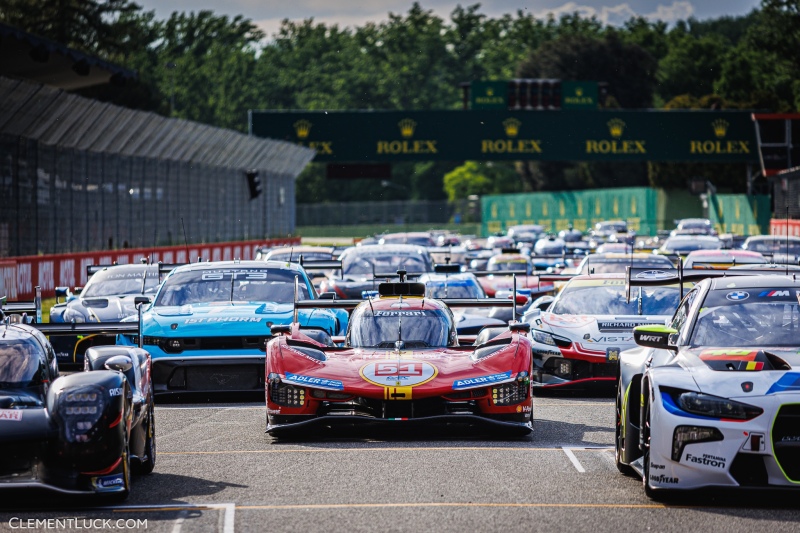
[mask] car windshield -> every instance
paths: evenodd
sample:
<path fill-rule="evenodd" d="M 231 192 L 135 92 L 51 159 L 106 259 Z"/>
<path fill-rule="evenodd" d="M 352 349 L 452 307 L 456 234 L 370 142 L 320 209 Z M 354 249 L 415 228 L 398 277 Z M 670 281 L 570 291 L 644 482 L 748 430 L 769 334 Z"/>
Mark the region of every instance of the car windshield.
<path fill-rule="evenodd" d="M 787 243 L 774 240 L 764 240 L 762 241 L 752 241 L 747 245 L 747 249 L 753 251 L 771 254 L 781 254 L 800 255 L 800 242 L 789 242 L 787 247 Z"/>
<path fill-rule="evenodd" d="M 747 347 L 754 345 L 782 347 L 800 347 L 800 312 L 794 288 L 759 288 L 757 289 L 731 289 L 711 291 L 705 299 L 692 333 L 690 342 L 692 346 Z"/>
<path fill-rule="evenodd" d="M 721 242 L 717 240 L 703 240 L 695 238 L 690 239 L 668 239 L 664 245 L 664 249 L 669 252 L 678 251 L 684 252 L 688 251 L 709 249 L 710 250 L 721 248 Z"/>
<path fill-rule="evenodd" d="M 4 340 L 0 347 L 0 389 L 22 388 L 42 384 L 43 371 L 38 346 L 34 340 Z"/>
<path fill-rule="evenodd" d="M 625 273 L 628 266 L 636 268 L 669 269 L 673 269 L 674 265 L 668 261 L 650 261 L 636 260 L 632 262 L 630 260 L 620 259 L 610 260 L 606 259 L 597 261 L 584 261 L 581 270 L 580 274 L 588 274 L 590 268 L 593 269 L 593 273 L 597 274 L 606 273 Z"/>
<path fill-rule="evenodd" d="M 524 260 L 508 260 L 504 261 L 489 262 L 487 266 L 487 271 L 504 272 L 525 272 L 530 273 L 532 270 L 528 261 Z"/>
<path fill-rule="evenodd" d="M 142 283 L 145 269 L 147 273 L 144 293 L 154 293 L 159 284 L 159 278 L 158 269 L 153 267 L 149 268 L 142 267 L 141 269 L 134 270 L 127 268 L 120 269 L 110 268 L 102 270 L 91 276 L 81 294 L 82 298 L 91 298 L 122 295 L 142 294 Z"/>
<path fill-rule="evenodd" d="M 437 309 L 413 310 L 374 310 L 368 304 L 356 310 L 350 321 L 348 336 L 350 346 L 365 348 L 395 348 L 395 342 L 401 339 L 404 343 L 404 348 L 448 347 L 453 327 L 452 319 L 445 310 Z"/>
<path fill-rule="evenodd" d="M 173 274 L 166 279 L 156 301 L 156 306 L 178 306 L 203 303 L 269 302 L 282 303 L 290 303 L 294 302 L 295 276 L 299 277 L 299 300 L 309 299 L 309 289 L 303 276 L 296 271 L 279 269 L 242 268 L 190 270 Z"/>
<path fill-rule="evenodd" d="M 480 286 L 474 283 L 466 283 L 462 281 L 450 281 L 445 285 L 445 281 L 439 281 L 435 282 L 427 282 L 426 296 L 432 298 L 484 298 L 485 294 Z"/>
<path fill-rule="evenodd" d="M 267 260 L 278 261 L 290 261 L 299 262 L 301 256 L 305 260 L 332 260 L 332 253 L 328 252 L 318 252 L 314 251 L 298 252 L 282 251 L 281 252 L 277 252 L 268 255 Z"/>
<path fill-rule="evenodd" d="M 623 223 L 600 223 L 596 226 L 596 230 L 602 232 L 619 232 L 617 233 L 627 232 L 627 225 Z"/>
<path fill-rule="evenodd" d="M 678 226 L 679 229 L 711 229 L 710 221 L 700 220 L 687 220 L 681 222 Z"/>
<path fill-rule="evenodd" d="M 672 315 L 677 307 L 680 299 L 678 287 L 667 286 L 661 287 L 641 287 L 632 289 L 630 303 L 626 302 L 626 289 L 624 280 L 580 280 L 569 284 L 564 288 L 550 311 L 555 314 L 600 315 Z"/>
<path fill-rule="evenodd" d="M 385 244 L 407 244 L 423 246 L 432 246 L 435 244 L 432 238 L 428 236 L 387 236 L 382 238 L 382 242 Z"/>
<path fill-rule="evenodd" d="M 410 273 L 417 273 L 430 271 L 428 264 L 424 257 L 420 255 L 416 255 L 393 253 L 388 252 L 383 254 L 372 254 L 368 255 L 352 254 L 343 259 L 343 269 L 345 275 L 374 274 L 392 274 L 400 269 L 404 269 Z"/>

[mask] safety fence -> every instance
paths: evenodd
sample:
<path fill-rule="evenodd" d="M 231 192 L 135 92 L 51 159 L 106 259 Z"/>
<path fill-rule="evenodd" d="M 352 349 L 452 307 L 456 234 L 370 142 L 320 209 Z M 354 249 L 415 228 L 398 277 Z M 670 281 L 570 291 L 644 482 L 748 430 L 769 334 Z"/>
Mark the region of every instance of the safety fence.
<path fill-rule="evenodd" d="M 800 237 L 800 220 L 772 219 L 770 222 L 770 234 L 776 236 L 787 236 L 785 235 Z"/>
<path fill-rule="evenodd" d="M 19 257 L 0 260 L 0 296 L 7 296 L 9 301 L 29 300 L 33 299 L 36 285 L 41 287 L 43 297 L 53 297 L 55 287 L 64 286 L 72 288 L 84 285 L 87 280 L 87 266 L 94 265 L 129 264 L 143 260 L 168 264 L 194 262 L 201 260 L 219 261 L 240 259 L 245 260 L 254 259 L 258 248 L 300 244 L 300 238 L 257 240 L 211 244 L 192 244 L 180 246 L 129 249 L 68 254 Z"/>

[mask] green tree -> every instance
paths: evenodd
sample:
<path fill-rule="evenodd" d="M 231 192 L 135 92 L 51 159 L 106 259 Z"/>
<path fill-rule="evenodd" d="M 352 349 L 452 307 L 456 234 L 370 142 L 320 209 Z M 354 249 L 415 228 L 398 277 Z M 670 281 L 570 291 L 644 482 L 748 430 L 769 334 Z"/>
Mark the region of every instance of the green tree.
<path fill-rule="evenodd" d="M 481 163 L 473 161 L 467 161 L 461 166 L 455 169 L 444 176 L 444 188 L 450 201 L 465 199 L 471 195 L 483 195 L 492 192 L 493 185 L 491 180 L 484 173 L 484 169 Z"/>
<path fill-rule="evenodd" d="M 669 34 L 670 45 L 668 53 L 659 61 L 657 76 L 657 94 L 664 101 L 668 101 L 678 95 L 685 94 L 700 96 L 712 93 L 714 89 L 714 83 L 720 75 L 723 57 L 731 43 L 719 34 L 709 34 L 698 38 L 691 34 L 675 30 Z"/>

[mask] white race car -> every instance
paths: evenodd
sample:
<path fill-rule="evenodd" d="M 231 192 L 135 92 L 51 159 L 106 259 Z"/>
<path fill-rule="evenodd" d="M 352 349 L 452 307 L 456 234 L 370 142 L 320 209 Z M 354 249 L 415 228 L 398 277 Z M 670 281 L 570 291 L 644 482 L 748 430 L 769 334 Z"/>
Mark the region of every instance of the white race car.
<path fill-rule="evenodd" d="M 625 274 L 604 273 L 606 274 L 576 276 L 566 284 L 545 313 L 534 307 L 524 315 L 523 321 L 531 324 L 530 337 L 532 341 L 533 359 L 532 385 L 540 387 L 585 387 L 605 384 L 612 385 L 616 382 L 618 358 L 623 350 L 634 347 L 633 327 L 645 324 L 663 324 L 673 313 L 681 299 L 678 285 L 638 287 L 630 295 L 626 295 Z M 647 271 L 661 273 L 665 271 Z"/>
<path fill-rule="evenodd" d="M 645 492 L 653 498 L 678 489 L 695 489 L 705 487 L 800 488 L 800 281 L 785 275 L 745 275 L 708 271 L 684 298 L 669 325 L 636 327 L 633 335 L 640 347 L 621 353 L 616 415 L 616 458 L 619 471 L 642 476 Z M 639 279 L 633 285 L 653 282 Z"/>

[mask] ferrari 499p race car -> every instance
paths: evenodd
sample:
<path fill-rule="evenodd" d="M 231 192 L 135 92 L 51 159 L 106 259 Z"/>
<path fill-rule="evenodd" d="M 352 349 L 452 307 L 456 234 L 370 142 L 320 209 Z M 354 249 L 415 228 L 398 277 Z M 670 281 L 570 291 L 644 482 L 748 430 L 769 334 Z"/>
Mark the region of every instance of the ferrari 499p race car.
<path fill-rule="evenodd" d="M 645 492 L 652 497 L 686 489 L 709 487 L 800 488 L 800 282 L 787 275 L 747 275 L 747 271 L 705 271 L 704 278 L 686 295 L 668 326 L 638 326 L 633 332 L 639 347 L 621 354 L 616 414 L 616 459 L 620 471 L 642 475 Z M 638 280 L 633 276 L 632 284 L 653 284 L 656 280 Z M 684 272 L 684 280 L 695 274 Z"/>
<path fill-rule="evenodd" d="M 443 427 L 449 424 L 463 425 L 520 435 L 528 434 L 532 427 L 532 403 L 530 391 L 531 349 L 525 334 L 527 324 L 514 323 L 508 327 L 488 329 L 478 335 L 475 345 L 460 346 L 450 306 L 482 306 L 513 305 L 510 300 L 441 300 L 426 298 L 424 283 L 381 283 L 378 297 L 364 301 L 321 301 L 297 302 L 297 306 L 305 309 L 319 307 L 319 303 L 354 307 L 343 348 L 306 337 L 298 326 L 280 328 L 283 333 L 268 343 L 266 368 L 267 432 L 279 436 L 316 428 L 384 426 L 408 427 Z"/>
<path fill-rule="evenodd" d="M 152 391 L 150 385 L 150 356 L 139 347 L 97 346 L 86 349 L 85 371 L 60 377 L 54 349 L 44 335 L 113 335 L 118 333 L 139 334 L 139 323 L 69 324 L 26 324 L 24 320 L 6 320 L 0 327 L 0 468 L 0 490 L 19 496 L 27 489 L 43 489 L 67 495 L 91 495 L 118 500 L 127 497 L 131 487 L 131 469 L 146 474 L 154 469 L 156 458 L 155 426 Z"/>

